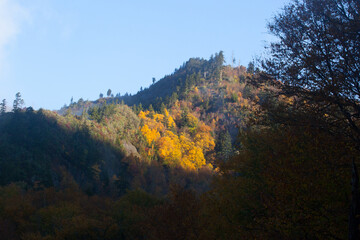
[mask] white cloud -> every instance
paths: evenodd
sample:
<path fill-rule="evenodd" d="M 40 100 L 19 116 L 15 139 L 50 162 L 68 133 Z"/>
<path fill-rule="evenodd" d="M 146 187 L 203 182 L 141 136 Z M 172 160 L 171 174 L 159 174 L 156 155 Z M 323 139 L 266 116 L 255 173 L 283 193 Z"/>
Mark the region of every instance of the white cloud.
<path fill-rule="evenodd" d="M 17 35 L 20 31 L 21 24 L 28 18 L 28 13 L 26 9 L 17 2 L 17 0 L 0 0 L 0 65 L 4 59 L 5 51 L 6 46 L 14 40 Z M 0 69 L 1 71 L 1 66 Z"/>

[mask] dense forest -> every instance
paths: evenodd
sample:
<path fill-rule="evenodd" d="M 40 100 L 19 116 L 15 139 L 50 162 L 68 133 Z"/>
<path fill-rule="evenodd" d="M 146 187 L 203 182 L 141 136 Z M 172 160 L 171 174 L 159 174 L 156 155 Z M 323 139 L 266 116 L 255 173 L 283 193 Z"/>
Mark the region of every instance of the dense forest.
<path fill-rule="evenodd" d="M 290 2 L 269 24 L 268 29 L 279 40 L 270 44 L 268 57 L 257 63 L 251 61 L 247 67 L 225 64 L 222 50 L 207 59 L 191 58 L 172 73 L 133 95 L 111 94 L 111 89 L 94 101 L 73 101 L 58 111 L 26 109 L 20 93 L 16 94 L 12 112 L 6 112 L 6 99 L 1 102 L 0 117 L 0 236 L 4 239 L 274 239 L 359 239 L 360 204 L 357 167 L 360 162 L 360 3 L 354 0 L 304 0 Z"/>

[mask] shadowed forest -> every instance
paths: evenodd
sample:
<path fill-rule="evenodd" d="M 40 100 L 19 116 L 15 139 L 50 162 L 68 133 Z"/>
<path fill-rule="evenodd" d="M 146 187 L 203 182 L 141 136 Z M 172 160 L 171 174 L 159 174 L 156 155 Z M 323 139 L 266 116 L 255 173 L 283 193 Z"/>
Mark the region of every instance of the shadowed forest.
<path fill-rule="evenodd" d="M 21 94 L 17 92 L 11 113 L 6 110 L 6 99 L 1 102 L 0 117 L 0 235 L 2 239 L 44 240 L 57 239 L 328 239 L 359 239 L 360 204 L 357 167 L 360 163 L 360 5 L 357 0 L 303 0 L 290 2 L 269 24 L 268 29 L 278 40 L 268 45 L 266 58 L 243 66 L 225 63 L 222 50 L 207 59 L 191 58 L 173 72 L 133 95 L 112 93 L 111 89 L 94 101 L 74 100 L 57 111 L 26 109 Z"/>

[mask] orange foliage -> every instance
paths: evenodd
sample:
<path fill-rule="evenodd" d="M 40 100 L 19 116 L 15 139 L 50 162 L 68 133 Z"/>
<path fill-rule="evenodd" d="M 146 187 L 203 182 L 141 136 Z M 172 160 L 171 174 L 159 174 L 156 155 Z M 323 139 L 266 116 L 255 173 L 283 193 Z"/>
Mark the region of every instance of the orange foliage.
<path fill-rule="evenodd" d="M 205 151 L 205 152 L 213 150 L 215 146 L 215 142 L 214 139 L 211 134 L 211 128 L 203 123 L 200 123 L 197 129 L 197 133 L 195 134 L 194 141 L 196 145 L 197 146 Z"/>
<path fill-rule="evenodd" d="M 172 116 L 170 116 L 168 111 L 166 108 L 164 109 L 165 119 L 168 121 L 163 123 L 165 124 L 166 122 L 166 127 L 169 128 L 175 128 L 176 126 L 176 125 Z"/>
<path fill-rule="evenodd" d="M 141 129 L 142 134 L 144 135 L 149 145 L 153 143 L 155 141 L 160 137 L 160 133 L 155 129 L 151 129 L 145 124 Z"/>
<path fill-rule="evenodd" d="M 155 121 L 162 122 L 164 118 L 164 115 L 160 114 L 154 114 L 153 118 Z"/>
<path fill-rule="evenodd" d="M 166 164 L 173 167 L 180 166 L 187 169 L 195 170 L 207 164 L 203 153 L 214 149 L 215 143 L 211 133 L 211 128 L 197 119 L 197 117 L 190 113 L 187 114 L 187 129 L 191 131 L 191 135 L 194 135 L 193 139 L 181 135 L 180 137 L 167 129 L 172 129 L 176 128 L 175 122 L 173 118 L 170 114 L 167 109 L 164 109 L 164 114 L 154 114 L 152 118 L 148 118 L 149 111 L 141 112 L 139 113 L 139 117 L 144 120 L 144 124 L 141 128 L 141 132 L 149 145 L 154 144 L 158 149 L 157 154 L 163 161 Z M 174 113 L 180 116 L 181 109 L 173 109 L 172 113 Z M 149 150 L 149 156 L 153 156 L 157 152 Z"/>
<path fill-rule="evenodd" d="M 169 115 L 168 120 L 167 127 L 170 128 L 175 128 L 176 126 L 174 119 L 170 116 Z"/>
<path fill-rule="evenodd" d="M 173 133 L 170 131 L 166 131 L 165 136 L 161 138 L 160 139 L 158 143 L 159 152 L 159 156 L 163 159 L 165 164 L 167 164 L 171 166 L 174 166 L 179 165 L 182 155 L 180 142 L 178 136 Z"/>
<path fill-rule="evenodd" d="M 149 111 L 144 111 L 146 112 L 140 111 L 140 113 L 138 115 L 140 119 L 146 119 L 146 117 L 149 113 Z"/>
<path fill-rule="evenodd" d="M 185 168 L 192 169 L 194 170 L 201 167 L 202 166 L 206 165 L 206 162 L 201 148 L 197 147 L 192 141 L 184 136 L 180 136 L 180 142 L 181 144 L 183 157 L 181 162 L 180 165 Z"/>

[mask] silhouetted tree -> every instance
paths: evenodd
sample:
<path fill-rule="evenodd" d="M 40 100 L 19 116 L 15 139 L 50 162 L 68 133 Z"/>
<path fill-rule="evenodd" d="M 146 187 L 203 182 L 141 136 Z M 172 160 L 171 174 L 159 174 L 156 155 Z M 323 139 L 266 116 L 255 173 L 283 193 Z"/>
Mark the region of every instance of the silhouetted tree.
<path fill-rule="evenodd" d="M 275 17 L 273 22 L 269 24 L 269 30 L 280 40 L 271 44 L 270 48 L 271 58 L 265 61 L 264 67 L 273 77 L 281 80 L 283 84 L 283 89 L 285 93 L 298 96 L 301 100 L 306 99 L 307 103 L 312 102 L 318 104 L 318 108 L 322 113 L 329 115 L 336 124 L 335 126 L 340 126 L 340 131 L 346 130 L 351 137 L 357 144 L 360 150 L 360 89 L 359 85 L 360 79 L 360 37 L 359 33 L 360 25 L 360 5 L 358 0 L 300 0 L 287 5 L 282 13 Z"/>
<path fill-rule="evenodd" d="M 271 44 L 270 49 L 271 58 L 264 62 L 264 66 L 268 73 L 274 77 L 281 80 L 283 93 L 295 96 L 297 107 L 312 108 L 314 113 L 319 116 L 326 116 L 327 128 L 331 131 L 348 136 L 355 145 L 356 149 L 360 150 L 360 53 L 360 37 L 359 33 L 360 25 L 360 4 L 358 0 L 299 0 L 291 3 L 285 7 L 282 13 L 275 17 L 273 22 L 268 25 L 271 33 L 278 37 L 278 41 Z M 349 233 L 349 239 L 356 239 L 358 235 L 359 211 L 350 216 Z M 357 197 L 353 193 L 353 198 Z"/>
<path fill-rule="evenodd" d="M 0 102 L 1 107 L 0 108 L 0 115 L 4 114 L 6 111 L 6 99 L 4 99 L 3 99 L 1 104 Z"/>
<path fill-rule="evenodd" d="M 253 74 L 254 74 L 255 70 L 255 66 L 253 61 L 250 61 L 248 64 L 247 71 L 248 73 Z"/>
<path fill-rule="evenodd" d="M 108 97 L 110 97 L 112 91 L 110 90 L 112 89 L 108 89 L 107 94 Z"/>
<path fill-rule="evenodd" d="M 103 98 L 103 93 L 100 93 L 99 96 L 99 98 Z"/>
<path fill-rule="evenodd" d="M 16 112 L 20 110 L 24 104 L 24 101 L 21 97 L 21 95 L 19 91 L 17 94 L 16 92 L 16 96 L 15 99 L 13 103 L 13 111 Z"/>
<path fill-rule="evenodd" d="M 80 106 L 84 104 L 84 102 L 83 98 L 80 98 L 78 101 L 78 103 Z"/>

